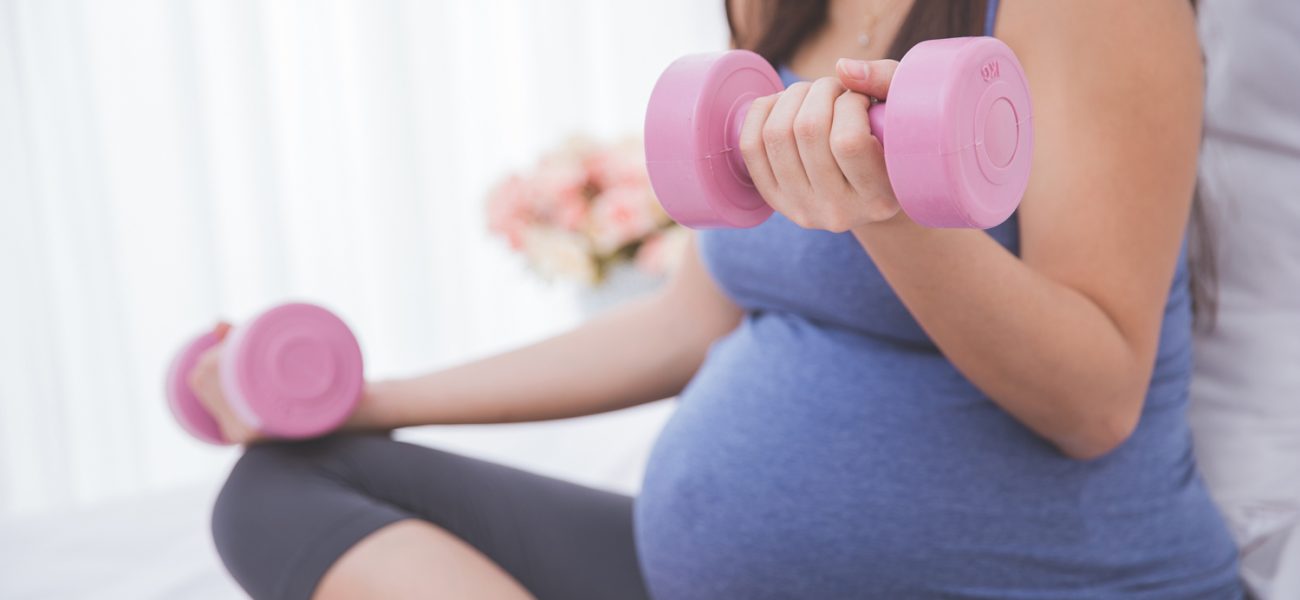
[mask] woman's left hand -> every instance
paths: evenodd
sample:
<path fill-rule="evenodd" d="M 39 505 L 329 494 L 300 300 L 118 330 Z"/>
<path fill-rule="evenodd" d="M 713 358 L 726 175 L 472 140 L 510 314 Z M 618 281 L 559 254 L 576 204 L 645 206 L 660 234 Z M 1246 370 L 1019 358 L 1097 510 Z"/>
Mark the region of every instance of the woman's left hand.
<path fill-rule="evenodd" d="M 888 220 L 901 212 L 887 175 L 881 142 L 871 133 L 867 110 L 872 98 L 885 100 L 897 63 L 889 60 L 869 61 L 842 59 L 837 64 L 837 77 L 797 83 L 780 93 L 756 99 L 747 114 L 740 140 L 742 155 L 758 191 L 773 208 L 801 227 L 841 233 L 862 225 Z"/>

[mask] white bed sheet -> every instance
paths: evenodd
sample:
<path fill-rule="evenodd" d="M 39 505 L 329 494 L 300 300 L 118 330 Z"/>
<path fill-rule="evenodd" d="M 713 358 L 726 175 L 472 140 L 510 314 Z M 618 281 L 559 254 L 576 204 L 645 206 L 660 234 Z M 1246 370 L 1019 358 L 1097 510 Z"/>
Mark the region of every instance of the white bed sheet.
<path fill-rule="evenodd" d="M 244 597 L 220 565 L 210 540 L 207 517 L 216 489 L 216 482 L 208 486 L 198 486 L 130 500 L 121 500 L 90 510 L 28 518 L 10 519 L 0 523 L 0 564 L 4 568 L 0 581 L 0 597 L 9 600 L 174 600 L 178 599 L 213 600 Z"/>
<path fill-rule="evenodd" d="M 211 541 L 208 519 L 223 473 L 214 473 L 211 483 L 109 503 L 89 510 L 0 520 L 0 600 L 214 600 L 246 597 L 223 569 Z M 400 431 L 398 438 L 474 456 L 597 487 L 625 493 L 635 493 L 655 437 L 675 408 L 672 402 L 660 402 L 621 411 L 577 419 L 527 424 L 422 428 Z"/>

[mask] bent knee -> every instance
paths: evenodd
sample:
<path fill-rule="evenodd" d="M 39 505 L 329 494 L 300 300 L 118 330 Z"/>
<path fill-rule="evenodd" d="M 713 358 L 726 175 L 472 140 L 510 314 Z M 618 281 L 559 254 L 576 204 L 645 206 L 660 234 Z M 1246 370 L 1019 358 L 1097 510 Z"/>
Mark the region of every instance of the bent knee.
<path fill-rule="evenodd" d="M 282 596 L 286 578 L 294 577 L 295 559 L 310 551 L 309 547 L 321 531 L 346 518 L 368 503 L 356 490 L 355 479 L 364 468 L 364 457 L 374 446 L 394 443 L 385 436 L 337 436 L 304 442 L 268 442 L 248 447 L 232 469 L 214 504 L 211 519 L 213 541 L 220 558 L 234 578 L 255 598 Z"/>
<path fill-rule="evenodd" d="M 324 490 L 337 490 L 363 475 L 368 455 L 375 455 L 376 448 L 395 443 L 383 435 L 341 435 L 300 442 L 266 442 L 247 447 L 232 469 L 214 504 L 212 525 L 219 549 L 229 540 L 238 536 L 264 534 L 270 525 L 283 524 L 285 518 L 305 506 Z"/>

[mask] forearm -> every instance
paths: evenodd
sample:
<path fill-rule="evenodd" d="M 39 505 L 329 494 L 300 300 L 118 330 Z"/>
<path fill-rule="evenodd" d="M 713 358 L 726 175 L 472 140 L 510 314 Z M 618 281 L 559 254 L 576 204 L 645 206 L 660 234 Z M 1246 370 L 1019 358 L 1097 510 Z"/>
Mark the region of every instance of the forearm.
<path fill-rule="evenodd" d="M 1122 439 L 1136 419 L 1151 367 L 1101 307 L 1082 293 L 1036 271 L 982 231 L 925 229 L 902 217 L 856 229 L 854 233 L 904 303 L 950 361 L 994 402 L 1072 456 L 1089 457 L 1107 451 L 1112 435 Z"/>
<path fill-rule="evenodd" d="M 710 343 L 718 333 L 683 315 L 666 294 L 658 294 L 602 315 L 573 331 L 509 352 L 411 378 L 370 383 L 354 426 L 366 429 L 386 429 L 427 424 L 497 423 L 558 419 L 610 411 L 673 396 L 682 389 L 697 370 Z"/>

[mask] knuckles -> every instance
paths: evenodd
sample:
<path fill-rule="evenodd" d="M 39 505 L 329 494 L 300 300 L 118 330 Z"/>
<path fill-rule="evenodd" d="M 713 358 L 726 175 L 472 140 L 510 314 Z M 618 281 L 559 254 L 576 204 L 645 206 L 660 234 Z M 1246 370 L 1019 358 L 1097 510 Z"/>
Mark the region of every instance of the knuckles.
<path fill-rule="evenodd" d="M 854 202 L 853 198 L 844 198 L 830 201 L 822 200 L 813 200 L 791 201 L 787 198 L 787 204 L 781 212 L 791 222 L 803 229 L 825 230 L 834 233 L 844 233 L 850 229 L 856 224 L 849 211 L 844 208 L 843 204 L 847 202 Z"/>
<path fill-rule="evenodd" d="M 791 222 L 803 229 L 811 229 L 815 228 L 813 221 L 803 210 L 789 210 L 784 214 Z"/>
<path fill-rule="evenodd" d="M 870 107 L 870 99 L 866 96 L 856 92 L 846 90 L 836 98 L 835 105 L 837 111 L 844 110 L 862 110 L 864 111 Z"/>
<path fill-rule="evenodd" d="M 845 233 L 853 227 L 852 221 L 841 211 L 836 210 L 832 213 L 822 228 L 833 233 Z"/>
<path fill-rule="evenodd" d="M 894 217 L 901 211 L 901 207 L 896 200 L 892 199 L 876 199 L 868 203 L 866 209 L 866 215 L 869 222 L 876 223 L 885 221 Z"/>
<path fill-rule="evenodd" d="M 818 115 L 812 116 L 806 116 L 801 113 L 795 120 L 793 126 L 793 132 L 797 140 L 808 142 L 816 141 L 823 136 L 828 124 L 825 119 Z"/>
<path fill-rule="evenodd" d="M 853 198 L 847 198 L 841 202 L 830 204 L 827 209 L 816 221 L 816 227 L 834 233 L 842 233 L 846 232 L 853 227 L 855 223 L 846 205 L 847 202 L 853 202 Z"/>
<path fill-rule="evenodd" d="M 823 77 L 816 80 L 811 84 L 810 93 L 817 94 L 823 94 L 832 96 L 840 94 L 845 89 L 837 77 Z"/>
<path fill-rule="evenodd" d="M 752 103 L 746 121 L 746 126 L 742 128 L 739 141 L 742 153 L 751 156 L 760 156 L 764 151 L 764 134 L 767 125 L 765 116 L 763 122 L 759 122 L 759 115 L 770 115 L 770 111 L 776 101 L 776 95 L 756 98 Z"/>
<path fill-rule="evenodd" d="M 870 135 L 866 132 L 844 131 L 837 131 L 832 133 L 829 143 L 833 155 L 841 159 L 854 159 L 866 156 L 872 147 L 873 141 Z"/>
<path fill-rule="evenodd" d="M 761 132 L 761 138 L 765 145 L 774 146 L 782 145 L 788 141 L 789 132 L 779 124 L 770 119 L 764 125 Z"/>
<path fill-rule="evenodd" d="M 795 225 L 805 229 L 825 230 L 834 233 L 845 233 L 860 225 L 885 221 L 896 216 L 901 209 L 897 201 L 890 197 L 880 196 L 870 198 L 855 194 L 848 194 L 841 197 L 829 198 L 816 197 L 803 198 L 786 195 L 774 204 L 780 205 L 780 212 Z"/>
<path fill-rule="evenodd" d="M 799 81 L 788 86 L 782 94 L 792 94 L 800 96 L 805 96 L 812 89 L 812 83 L 805 81 Z"/>
<path fill-rule="evenodd" d="M 831 132 L 830 145 L 833 154 L 838 158 L 844 159 L 859 158 L 867 155 L 877 144 L 868 127 L 839 126 Z M 866 112 L 871 104 L 865 96 L 850 91 L 840 94 L 835 103 L 835 112 L 860 115 Z M 854 119 L 841 122 L 867 124 L 866 119 Z"/>
<path fill-rule="evenodd" d="M 826 137 L 832 126 L 834 109 L 833 100 L 845 90 L 836 78 L 825 77 L 817 80 L 810 85 L 804 97 L 804 101 L 793 122 L 793 133 L 797 140 L 805 142 L 818 142 Z"/>

